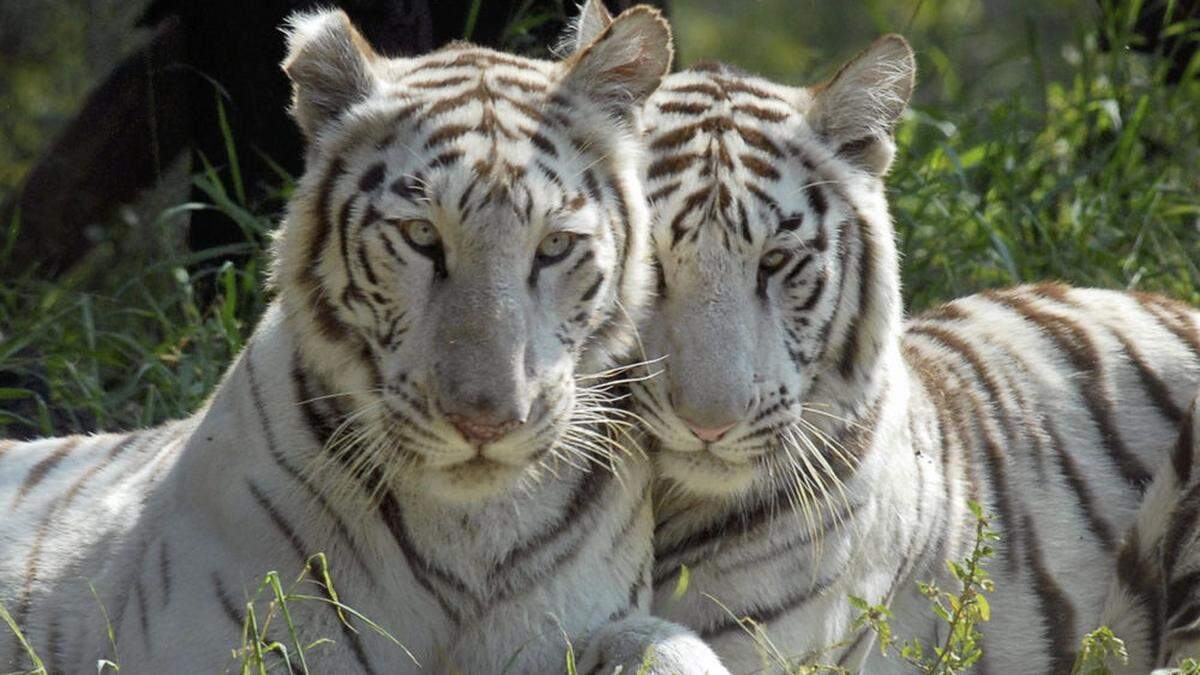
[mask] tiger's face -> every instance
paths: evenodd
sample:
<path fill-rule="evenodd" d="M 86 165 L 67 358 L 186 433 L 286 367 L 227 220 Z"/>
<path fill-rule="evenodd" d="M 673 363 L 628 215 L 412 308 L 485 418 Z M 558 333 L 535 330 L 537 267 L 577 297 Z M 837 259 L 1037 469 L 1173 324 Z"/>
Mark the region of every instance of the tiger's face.
<path fill-rule="evenodd" d="M 419 490 L 456 500 L 481 498 L 506 490 L 559 460 L 580 463 L 566 454 L 601 451 L 579 427 L 596 416 L 579 402 L 578 385 L 623 351 L 648 278 L 647 215 L 637 173 L 640 149 L 633 122 L 634 106 L 651 92 L 670 64 L 669 30 L 657 12 L 642 7 L 621 15 L 593 44 L 561 64 L 530 60 L 468 45 L 455 45 L 420 58 L 386 60 L 373 54 L 340 12 L 314 15 L 296 22 L 287 70 L 296 84 L 295 115 L 311 141 L 307 168 L 278 244 L 276 282 L 300 334 L 304 360 L 343 401 L 346 420 L 326 452 L 353 473 L 376 472 L 383 486 Z"/>
<path fill-rule="evenodd" d="M 667 77 L 646 105 L 645 125 L 649 157 L 645 183 L 653 218 L 653 247 L 658 269 L 658 295 L 641 331 L 649 358 L 661 358 L 661 375 L 637 384 L 634 394 L 642 415 L 659 443 L 654 459 L 662 475 L 686 491 L 703 495 L 734 495 L 783 478 L 813 485 L 836 483 L 849 460 L 840 453 L 828 422 L 863 399 L 864 378 L 898 315 L 896 268 L 882 180 L 894 152 L 890 128 L 903 109 L 913 86 L 912 55 L 902 38 L 883 38 L 821 88 L 786 88 L 718 66 L 703 66 Z"/>

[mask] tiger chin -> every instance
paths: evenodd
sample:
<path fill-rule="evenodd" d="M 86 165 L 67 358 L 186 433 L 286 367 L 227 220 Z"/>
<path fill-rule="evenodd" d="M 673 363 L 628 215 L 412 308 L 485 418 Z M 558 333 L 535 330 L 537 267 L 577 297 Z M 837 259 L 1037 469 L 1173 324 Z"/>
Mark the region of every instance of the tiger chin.
<path fill-rule="evenodd" d="M 307 142 L 306 166 L 275 237 L 270 283 L 277 296 L 207 404 L 190 418 L 151 429 L 0 445 L 0 597 L 50 672 L 82 672 L 112 654 L 103 629 L 109 619 L 123 670 L 148 673 L 221 671 L 247 630 L 247 602 L 268 613 L 259 590 L 265 573 L 321 575 L 314 553 L 325 553 L 333 581 L 304 586 L 313 601 L 290 604 L 288 622 L 313 671 L 338 673 L 560 671 L 572 644 L 583 663 L 634 670 L 647 648 L 661 648 L 654 673 L 724 673 L 714 654 L 689 630 L 649 616 L 652 525 L 648 461 L 625 450 L 606 425 L 618 413 L 605 379 L 630 340 L 649 277 L 647 209 L 639 178 L 638 106 L 656 87 L 672 61 L 669 27 L 656 9 L 630 8 L 558 62 L 533 60 L 461 43 L 415 58 L 377 55 L 339 10 L 297 15 L 288 26 L 285 71 L 293 84 L 292 112 Z M 0 670 L 24 670 L 25 651 L 0 631 Z"/>

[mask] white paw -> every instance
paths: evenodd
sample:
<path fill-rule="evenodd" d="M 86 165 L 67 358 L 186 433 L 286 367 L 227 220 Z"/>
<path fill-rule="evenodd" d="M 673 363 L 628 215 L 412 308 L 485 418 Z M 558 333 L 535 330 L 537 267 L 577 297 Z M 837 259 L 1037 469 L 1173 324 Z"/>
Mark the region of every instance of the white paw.
<path fill-rule="evenodd" d="M 580 675 L 612 675 L 616 673 L 623 675 L 728 675 L 729 671 L 723 666 L 714 652 L 699 638 L 687 628 L 655 617 L 637 616 L 626 618 L 603 627 L 593 635 L 577 664 L 577 670 Z"/>

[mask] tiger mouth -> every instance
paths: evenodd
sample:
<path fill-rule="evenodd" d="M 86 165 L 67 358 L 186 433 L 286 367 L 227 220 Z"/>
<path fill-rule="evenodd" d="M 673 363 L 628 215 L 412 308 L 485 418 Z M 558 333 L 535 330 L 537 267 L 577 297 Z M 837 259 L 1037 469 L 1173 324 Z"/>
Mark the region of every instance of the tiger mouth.
<path fill-rule="evenodd" d="M 725 457 L 715 452 L 709 445 L 702 450 L 694 452 L 668 451 L 668 455 L 675 461 L 684 463 L 690 468 L 708 471 L 718 470 L 730 473 L 741 473 L 753 466 L 752 462 L 747 459 Z"/>

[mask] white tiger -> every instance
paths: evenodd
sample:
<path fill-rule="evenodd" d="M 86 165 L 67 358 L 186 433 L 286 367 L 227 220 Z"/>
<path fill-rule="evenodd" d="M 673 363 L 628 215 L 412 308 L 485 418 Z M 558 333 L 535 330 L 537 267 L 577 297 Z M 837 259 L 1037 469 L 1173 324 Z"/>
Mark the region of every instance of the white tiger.
<path fill-rule="evenodd" d="M 644 107 L 648 156 L 646 176 L 659 295 L 641 326 L 647 359 L 663 358 L 663 374 L 634 385 L 637 410 L 655 439 L 651 453 L 662 482 L 656 493 L 655 613 L 694 628 L 736 673 L 772 670 L 810 659 L 873 673 L 903 670 L 900 660 L 881 660 L 869 631 L 852 632 L 849 594 L 892 607 L 896 634 L 935 642 L 943 637 L 916 582 L 934 579 L 944 588 L 956 588 L 942 561 L 962 559 L 974 543 L 969 498 L 995 514 L 1002 541 L 991 571 L 996 583 L 978 673 L 1069 672 L 1082 635 L 1098 625 L 1123 533 L 1131 525 L 1154 467 L 1174 442 L 1183 409 L 1200 382 L 1200 323 L 1194 309 L 1158 296 L 1044 285 L 973 295 L 906 321 L 902 319 L 897 253 L 882 180 L 896 151 L 891 133 L 915 86 L 915 62 L 906 41 L 895 35 L 879 39 L 826 83 L 812 88 L 785 87 L 718 65 L 702 65 L 668 76 Z M 762 624 L 770 646 L 751 640 L 743 616 Z M 684 565 L 690 570 L 689 592 L 677 600 L 675 579 Z M 600 2 L 590 2 L 593 27 L 608 24 Z"/>
<path fill-rule="evenodd" d="M 659 82 L 671 59 L 669 28 L 656 11 L 642 6 L 624 13 L 575 56 L 561 63 L 530 60 L 460 43 L 419 58 L 391 59 L 375 55 L 341 12 L 306 14 L 291 21 L 285 70 L 294 82 L 294 114 L 309 143 L 307 166 L 276 242 L 273 282 L 279 296 L 207 405 L 189 419 L 137 432 L 0 444 L 0 598 L 51 672 L 85 672 L 107 657 L 131 673 L 215 672 L 231 666 L 230 649 L 241 643 L 247 600 L 268 570 L 299 571 L 318 550 L 328 554 L 340 599 L 394 634 L 413 657 L 351 616 L 345 624 L 322 602 L 292 603 L 302 641 L 332 638 L 306 655 L 317 672 L 542 672 L 562 671 L 570 639 L 587 669 L 636 668 L 649 646 L 653 672 L 722 672 L 714 656 L 687 631 L 648 616 L 651 520 L 647 461 L 620 457 L 599 411 L 607 405 L 605 370 L 622 350 L 647 292 L 647 213 L 638 179 L 640 148 L 634 125 L 637 107 Z M 0 668 L 27 669 L 26 654 L 6 630 L 0 638 Z M 105 621 L 111 619 L 116 651 L 109 650 Z"/>

